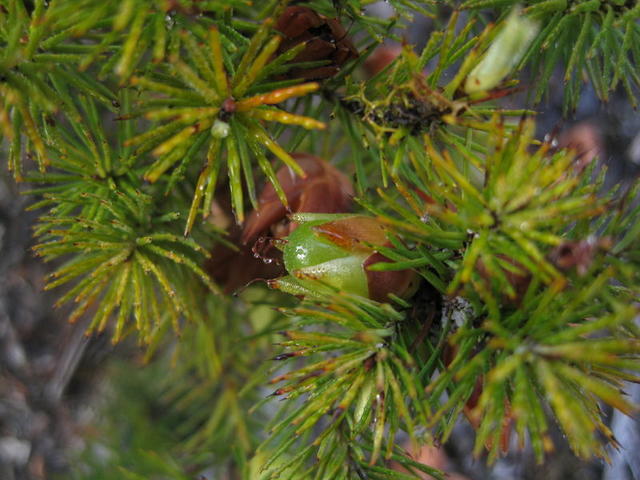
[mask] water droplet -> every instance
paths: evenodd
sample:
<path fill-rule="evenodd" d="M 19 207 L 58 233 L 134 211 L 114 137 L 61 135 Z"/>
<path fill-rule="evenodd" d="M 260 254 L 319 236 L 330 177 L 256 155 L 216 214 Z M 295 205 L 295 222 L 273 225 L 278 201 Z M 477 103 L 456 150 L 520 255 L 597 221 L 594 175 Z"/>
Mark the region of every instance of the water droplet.
<path fill-rule="evenodd" d="M 230 127 L 228 123 L 224 122 L 217 118 L 211 128 L 211 135 L 216 138 L 223 139 L 229 135 L 230 131 Z"/>

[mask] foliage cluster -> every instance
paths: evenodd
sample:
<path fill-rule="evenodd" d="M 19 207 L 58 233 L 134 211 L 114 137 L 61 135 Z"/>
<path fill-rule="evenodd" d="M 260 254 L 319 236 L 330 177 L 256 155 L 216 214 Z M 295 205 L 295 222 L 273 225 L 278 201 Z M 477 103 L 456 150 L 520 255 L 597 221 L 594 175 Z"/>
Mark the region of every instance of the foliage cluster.
<path fill-rule="evenodd" d="M 163 415 L 136 430 L 159 429 L 158 440 L 136 445 L 158 453 L 119 459 L 125 478 L 182 478 L 213 467 L 232 478 L 363 479 L 442 477 L 442 473 L 413 461 L 398 443 L 405 434 L 413 445 L 446 440 L 463 411 L 477 430 L 475 453 L 495 460 L 511 430 L 532 446 L 540 462 L 551 448 L 547 432 L 554 417 L 577 456 L 607 456 L 607 444 L 616 445 L 599 408 L 602 402 L 631 415 L 636 411 L 623 394 L 624 381 L 638 381 L 640 347 L 637 324 L 640 284 L 640 211 L 637 182 L 602 191 L 604 174 L 592 164 L 585 170 L 572 153 L 535 140 L 534 106 L 552 90 L 560 66 L 566 114 L 576 108 L 586 78 L 603 101 L 620 84 L 634 105 L 640 81 L 640 6 L 630 0 L 546 0 L 388 1 L 396 13 L 386 20 L 367 14 L 368 0 L 315 0 L 301 3 L 347 26 L 360 54 L 328 78 L 301 78 L 291 72 L 328 66 L 329 60 L 299 60 L 308 42 L 282 52 L 283 35 L 274 29 L 287 1 L 205 0 L 0 0 L 0 135 L 14 179 L 27 182 L 42 215 L 35 229 L 37 255 L 59 262 L 46 288 L 62 288 L 58 304 L 73 303 L 72 321 L 90 316 L 89 333 L 109 330 L 115 342 L 132 337 L 147 347 L 149 397 Z M 205 265 L 221 246 L 238 250 L 231 223 L 242 224 L 246 211 L 259 207 L 259 186 L 270 183 L 285 206 L 288 198 L 275 173 L 283 164 L 302 177 L 295 150 L 322 156 L 353 177 L 359 210 L 387 226 L 388 242 L 375 248 L 388 259 L 369 268 L 380 271 L 414 270 L 423 280 L 414 297 L 378 302 L 324 285 L 300 300 L 255 284 L 237 296 L 228 296 Z M 483 91 L 465 90 L 465 82 L 500 41 L 516 3 L 538 27 L 518 58 Z M 401 40 L 403 29 L 419 15 L 429 17 L 433 28 L 422 49 L 405 44 L 396 59 L 370 78 L 361 67 L 383 40 Z M 519 89 L 528 93 L 532 102 L 513 110 L 499 101 Z M 99 464 L 86 463 L 95 478 L 112 478 Z M 520 71 L 533 81 L 516 87 Z M 141 419 L 134 397 L 127 405 Z M 166 425 L 174 439 L 164 443 Z"/>

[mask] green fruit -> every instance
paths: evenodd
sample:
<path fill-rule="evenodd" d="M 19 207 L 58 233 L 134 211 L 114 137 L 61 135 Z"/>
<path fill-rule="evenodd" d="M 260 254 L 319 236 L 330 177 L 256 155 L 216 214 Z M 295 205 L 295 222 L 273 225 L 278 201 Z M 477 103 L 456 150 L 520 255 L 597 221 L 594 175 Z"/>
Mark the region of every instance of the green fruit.
<path fill-rule="evenodd" d="M 363 253 L 355 254 L 335 244 L 320 234 L 314 229 L 316 222 L 301 225 L 290 235 L 283 251 L 284 264 L 287 271 L 303 282 L 307 279 L 317 280 L 340 290 L 368 297 L 367 279 L 362 264 L 370 253 Z"/>
<path fill-rule="evenodd" d="M 331 221 L 316 221 L 301 223 L 294 232 L 290 234 L 283 248 L 284 265 L 290 276 L 275 280 L 272 284 L 285 291 L 298 295 L 311 295 L 324 284 L 342 291 L 386 302 L 389 292 L 401 296 L 407 294 L 415 279 L 414 272 L 407 270 L 396 272 L 380 272 L 368 270 L 367 266 L 373 263 L 388 261 L 385 257 L 376 252 L 376 246 L 387 245 L 386 231 L 382 225 L 374 219 L 361 216 L 350 216 Z"/>

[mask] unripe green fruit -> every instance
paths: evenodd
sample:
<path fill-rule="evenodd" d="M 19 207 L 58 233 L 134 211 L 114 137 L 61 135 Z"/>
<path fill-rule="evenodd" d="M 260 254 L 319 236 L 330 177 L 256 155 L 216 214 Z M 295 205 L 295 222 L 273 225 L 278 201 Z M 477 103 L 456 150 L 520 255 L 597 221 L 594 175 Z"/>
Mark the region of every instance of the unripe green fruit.
<path fill-rule="evenodd" d="M 382 224 L 372 218 L 360 216 L 351 216 L 328 222 L 322 221 L 302 223 L 288 238 L 283 248 L 283 258 L 286 270 L 292 275 L 275 281 L 276 286 L 291 293 L 305 295 L 317 290 L 317 284 L 313 284 L 310 280 L 316 280 L 339 290 L 380 301 L 386 301 L 390 293 L 402 296 L 412 293 L 416 278 L 414 272 L 407 270 L 386 272 L 367 270 L 368 265 L 389 260 L 375 251 L 377 246 L 387 245 L 386 232 Z"/>
<path fill-rule="evenodd" d="M 288 241 L 283 251 L 283 260 L 287 271 L 299 278 L 311 278 L 316 279 L 341 290 L 368 297 L 367 279 L 361 264 L 371 253 L 362 251 L 357 254 L 340 247 L 321 235 L 314 229 L 315 225 L 311 224 L 302 224 L 288 237 Z"/>

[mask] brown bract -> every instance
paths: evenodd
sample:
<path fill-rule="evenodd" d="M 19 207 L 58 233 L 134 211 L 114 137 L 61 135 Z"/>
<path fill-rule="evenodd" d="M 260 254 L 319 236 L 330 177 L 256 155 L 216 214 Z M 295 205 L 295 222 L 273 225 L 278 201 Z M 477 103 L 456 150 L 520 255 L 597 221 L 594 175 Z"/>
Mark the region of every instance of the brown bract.
<path fill-rule="evenodd" d="M 576 155 L 575 162 L 576 170 L 579 174 L 596 159 L 602 160 L 604 153 L 604 142 L 600 131 L 594 124 L 583 122 L 572 127 L 560 135 L 558 142 L 559 148 L 566 148 L 573 151 Z"/>
<path fill-rule="evenodd" d="M 281 54 L 306 41 L 306 47 L 293 59 L 292 63 L 310 62 L 326 60 L 329 64 L 322 66 L 307 68 L 295 68 L 287 72 L 284 76 L 290 78 L 299 78 L 307 80 L 322 80 L 335 75 L 348 60 L 358 57 L 358 53 L 354 45 L 348 37 L 347 32 L 337 19 L 332 19 L 319 14 L 310 8 L 301 6 L 291 6 L 286 8 L 277 21 L 275 29 L 284 35 L 284 39 L 276 53 Z"/>
<path fill-rule="evenodd" d="M 463 410 L 464 415 L 475 430 L 479 428 L 482 422 L 482 412 L 477 409 L 483 392 L 484 384 L 484 375 L 478 375 L 472 391 L 465 403 Z M 506 398 L 504 401 L 505 414 L 501 425 L 500 424 L 501 433 L 499 441 L 501 450 L 504 454 L 508 451 L 514 417 L 511 411 L 511 406 Z M 446 344 L 442 352 L 442 359 L 445 366 L 448 367 L 452 364 L 459 350 L 458 346 L 450 344 Z M 489 451 L 491 448 L 491 441 L 485 446 Z"/>
<path fill-rule="evenodd" d="M 229 198 L 226 194 L 218 195 L 212 206 L 212 211 L 207 220 L 220 228 L 227 231 L 227 243 L 220 243 L 214 246 L 211 252 L 211 258 L 206 262 L 205 267 L 207 271 L 226 294 L 232 293 L 256 280 L 266 280 L 275 278 L 284 274 L 285 270 L 279 258 L 279 252 L 275 248 L 268 255 L 271 260 L 267 263 L 253 253 L 253 245 L 244 245 L 240 242 L 242 231 L 234 220 Z"/>
<path fill-rule="evenodd" d="M 393 45 L 383 45 L 376 48 L 373 52 L 366 60 L 363 65 L 363 68 L 368 78 L 375 76 L 383 70 L 397 58 L 402 52 L 402 46 L 395 44 Z"/>
<path fill-rule="evenodd" d="M 526 267 L 519 262 L 506 255 L 500 254 L 495 256 L 504 262 L 505 266 L 501 267 L 504 275 L 506 279 L 513 288 L 514 295 L 507 298 L 508 303 L 514 305 L 518 305 L 521 301 L 530 285 L 532 276 Z M 476 265 L 477 271 L 485 282 L 491 283 L 491 275 L 483 261 L 479 259 Z M 508 269 L 506 264 L 512 266 Z"/>
<path fill-rule="evenodd" d="M 373 250 L 374 246 L 383 246 L 388 244 L 387 235 L 384 225 L 374 218 L 363 216 L 355 216 L 324 223 L 313 228 L 319 235 L 325 237 L 336 245 L 346 250 L 355 252 L 360 251 L 368 252 Z"/>
<path fill-rule="evenodd" d="M 388 301 L 391 293 L 403 298 L 407 298 L 415 293 L 419 279 L 417 275 L 414 271 L 409 269 L 389 271 L 377 271 L 371 270 L 367 267 L 383 262 L 384 263 L 391 262 L 388 258 L 376 251 L 363 262 L 363 266 L 367 279 L 370 298 L 377 301 L 382 302 Z"/>
<path fill-rule="evenodd" d="M 598 250 L 608 250 L 612 245 L 611 239 L 607 237 L 598 239 L 593 236 L 587 239 L 574 241 L 569 240 L 554 248 L 548 255 L 549 260 L 560 270 L 564 272 L 569 272 L 575 269 L 576 273 L 580 276 L 586 275 L 591 265 Z"/>
<path fill-rule="evenodd" d="M 325 161 L 318 157 L 304 153 L 293 153 L 292 156 L 304 171 L 306 175 L 303 179 L 286 166 L 279 169 L 277 173 L 277 178 L 286 196 L 290 212 L 329 213 L 340 213 L 349 211 L 354 193 L 351 183 L 347 176 Z M 248 244 L 255 241 L 260 235 L 268 234 L 277 238 L 287 236 L 298 224 L 288 222 L 287 215 L 289 213 L 278 197 L 274 188 L 271 184 L 267 184 L 260 195 L 258 208 L 252 212 L 245 223 L 241 239 L 243 244 Z"/>

